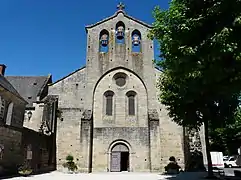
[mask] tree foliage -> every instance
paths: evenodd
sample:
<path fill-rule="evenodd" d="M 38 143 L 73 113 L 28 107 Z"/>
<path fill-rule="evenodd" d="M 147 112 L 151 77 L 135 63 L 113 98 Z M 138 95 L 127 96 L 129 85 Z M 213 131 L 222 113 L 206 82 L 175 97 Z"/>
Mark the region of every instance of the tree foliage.
<path fill-rule="evenodd" d="M 177 124 L 190 127 L 200 127 L 203 123 L 207 126 L 218 127 L 223 127 L 232 120 L 237 107 L 239 104 L 239 99 L 241 87 L 241 30 L 241 0 L 235 0 L 173 0 L 170 4 L 169 9 L 163 11 L 158 7 L 155 8 L 154 13 L 155 22 L 153 24 L 153 28 L 150 32 L 149 37 L 155 39 L 159 42 L 162 61 L 158 62 L 157 65 L 162 68 L 163 72 L 160 78 L 161 102 L 166 105 L 170 115 Z M 211 160 L 210 155 L 208 155 L 209 165 Z"/>
<path fill-rule="evenodd" d="M 237 149 L 240 148 L 241 144 L 241 108 L 238 108 L 236 113 L 234 117 L 234 122 L 230 124 L 225 124 L 225 126 L 220 128 L 215 128 L 210 130 L 210 138 L 213 150 L 218 150 L 222 149 L 222 150 L 225 154 L 232 155 L 237 154 Z"/>

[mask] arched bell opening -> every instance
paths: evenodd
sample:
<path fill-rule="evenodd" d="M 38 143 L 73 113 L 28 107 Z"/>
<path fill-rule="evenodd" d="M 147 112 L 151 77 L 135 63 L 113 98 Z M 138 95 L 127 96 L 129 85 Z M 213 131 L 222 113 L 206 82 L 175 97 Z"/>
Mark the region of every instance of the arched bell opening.
<path fill-rule="evenodd" d="M 104 30 L 101 31 L 99 37 L 99 52 L 104 52 L 104 53 L 108 52 L 109 46 L 109 33 L 108 31 L 104 29 Z"/>
<path fill-rule="evenodd" d="M 135 29 L 132 33 L 132 37 L 131 35 L 132 39 L 132 52 L 137 52 L 137 53 L 141 52 L 141 35 L 140 31 L 136 30 Z"/>
<path fill-rule="evenodd" d="M 124 44 L 125 42 L 125 24 L 124 23 L 120 21 L 120 23 L 119 21 L 116 25 L 116 43 L 120 44 Z"/>

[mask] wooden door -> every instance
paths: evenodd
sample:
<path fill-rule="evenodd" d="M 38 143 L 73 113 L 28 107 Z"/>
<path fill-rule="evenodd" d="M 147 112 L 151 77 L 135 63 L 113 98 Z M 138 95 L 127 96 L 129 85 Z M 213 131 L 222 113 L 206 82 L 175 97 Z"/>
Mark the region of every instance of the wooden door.
<path fill-rule="evenodd" d="M 121 168 L 121 153 L 119 152 L 112 152 L 111 155 L 111 172 L 120 172 Z"/>

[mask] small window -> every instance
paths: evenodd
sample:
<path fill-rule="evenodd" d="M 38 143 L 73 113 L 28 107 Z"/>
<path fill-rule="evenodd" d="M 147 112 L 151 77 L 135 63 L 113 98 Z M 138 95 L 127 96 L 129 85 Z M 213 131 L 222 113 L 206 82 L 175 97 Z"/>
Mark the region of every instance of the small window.
<path fill-rule="evenodd" d="M 230 158 L 229 162 L 230 161 L 234 161 L 235 159 L 234 158 Z"/>
<path fill-rule="evenodd" d="M 114 93 L 111 91 L 107 91 L 107 93 L 106 91 L 104 95 L 105 97 L 105 102 L 106 100 L 105 104 L 106 104 L 105 110 L 105 114 L 109 116 L 112 116 L 113 114 L 113 99 Z"/>
<path fill-rule="evenodd" d="M 130 91 L 127 93 L 128 103 L 128 114 L 132 116 L 135 115 L 135 108 L 136 104 L 135 106 L 136 93 L 134 91 Z"/>

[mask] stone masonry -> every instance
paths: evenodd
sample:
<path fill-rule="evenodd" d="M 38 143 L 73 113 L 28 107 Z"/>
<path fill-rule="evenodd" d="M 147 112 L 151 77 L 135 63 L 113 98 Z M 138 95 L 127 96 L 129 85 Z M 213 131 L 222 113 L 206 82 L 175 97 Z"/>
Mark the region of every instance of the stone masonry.
<path fill-rule="evenodd" d="M 57 149 L 56 153 L 57 163 L 57 169 L 61 170 L 66 157 L 69 154 L 73 155 L 78 166 L 79 172 L 97 172 L 122 171 L 127 164 L 127 171 L 136 172 L 146 172 L 163 171 L 168 162 L 169 156 L 175 156 L 179 164 L 184 168 L 185 157 L 184 148 L 184 135 L 183 128 L 175 124 L 168 116 L 168 112 L 164 106 L 159 102 L 159 93 L 157 89 L 157 80 L 162 73 L 155 68 L 152 61 L 154 57 L 153 42 L 147 38 L 147 33 L 153 27 L 126 14 L 123 8 L 119 8 L 119 10 L 112 16 L 92 25 L 86 26 L 87 38 L 87 47 L 86 66 L 49 85 L 49 95 L 56 95 L 58 98 L 58 107 L 61 114 L 57 120 Z M 116 154 L 120 153 L 122 159 L 118 156 L 114 157 L 114 150 L 117 145 L 121 145 L 128 150 L 128 158 L 124 159 L 124 150 L 120 150 Z M 133 32 L 139 32 L 139 40 L 140 52 L 133 52 L 134 40 Z M 101 53 L 102 40 L 100 35 L 106 31 L 107 43 L 108 50 Z M 133 105 L 134 109 L 132 114 L 130 114 L 130 97 L 134 97 Z M 119 31 L 124 37 L 124 41 L 120 44 L 117 37 Z M 123 85 L 116 84 L 119 77 Z M 111 96 L 111 105 L 107 106 L 110 100 L 107 97 Z M 111 114 L 106 113 L 109 107 Z"/>

